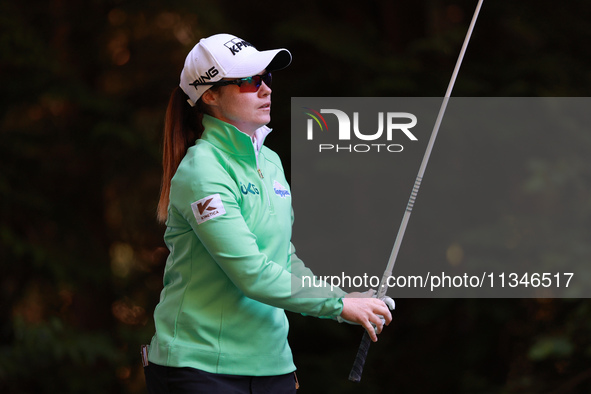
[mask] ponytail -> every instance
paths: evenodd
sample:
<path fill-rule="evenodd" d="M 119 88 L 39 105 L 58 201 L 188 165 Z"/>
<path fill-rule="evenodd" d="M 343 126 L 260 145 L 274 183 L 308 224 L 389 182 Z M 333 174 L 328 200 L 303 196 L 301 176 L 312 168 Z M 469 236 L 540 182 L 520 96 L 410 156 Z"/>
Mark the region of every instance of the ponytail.
<path fill-rule="evenodd" d="M 178 85 L 173 91 L 170 98 L 165 118 L 163 149 L 163 172 L 160 195 L 157 211 L 157 220 L 162 223 L 166 222 L 169 202 L 169 196 L 171 185 L 171 181 L 182 159 L 185 155 L 189 147 L 193 145 L 198 137 L 199 139 L 203 131 L 202 119 L 205 107 L 201 100 L 198 101 L 196 106 L 192 107 L 188 104 L 186 95 Z"/>

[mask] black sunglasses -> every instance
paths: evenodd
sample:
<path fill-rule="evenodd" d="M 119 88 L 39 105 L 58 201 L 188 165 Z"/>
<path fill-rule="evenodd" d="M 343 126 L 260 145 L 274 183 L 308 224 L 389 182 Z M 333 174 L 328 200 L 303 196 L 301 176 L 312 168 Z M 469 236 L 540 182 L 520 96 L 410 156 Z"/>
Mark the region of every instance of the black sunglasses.
<path fill-rule="evenodd" d="M 223 86 L 230 85 L 234 84 L 239 86 L 241 92 L 257 92 L 262 84 L 263 81 L 270 88 L 272 81 L 272 76 L 270 72 L 266 72 L 265 74 L 259 75 L 232 80 L 227 81 L 223 80 L 214 82 L 203 82 L 201 83 L 196 81 L 190 84 L 196 88 L 197 86 L 202 85 Z"/>

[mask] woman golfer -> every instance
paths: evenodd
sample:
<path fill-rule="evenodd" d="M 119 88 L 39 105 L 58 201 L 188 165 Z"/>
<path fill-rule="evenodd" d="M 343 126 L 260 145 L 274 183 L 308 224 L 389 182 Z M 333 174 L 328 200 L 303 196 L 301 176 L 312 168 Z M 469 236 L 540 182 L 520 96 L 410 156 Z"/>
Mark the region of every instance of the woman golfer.
<path fill-rule="evenodd" d="M 152 393 L 294 393 L 296 389 L 295 368 L 287 339 L 288 323 L 284 310 L 320 317 L 339 319 L 362 325 L 375 341 L 383 326 L 391 321 L 390 311 L 383 300 L 346 296 L 342 289 L 322 290 L 321 296 L 306 297 L 306 290 L 291 283 L 295 272 L 311 273 L 296 256 L 291 241 L 292 211 L 290 190 L 278 155 L 263 145 L 269 130 L 271 103 L 271 72 L 288 67 L 292 55 L 285 49 L 259 51 L 247 42 L 229 34 L 219 34 L 201 40 L 187 56 L 178 87 L 173 91 L 166 114 L 163 160 L 164 171 L 158 211 L 158 219 L 166 222 L 165 241 L 170 252 L 164 271 L 164 287 L 154 314 L 156 331 L 148 351 L 149 364 L 145 369 L 148 390 Z"/>

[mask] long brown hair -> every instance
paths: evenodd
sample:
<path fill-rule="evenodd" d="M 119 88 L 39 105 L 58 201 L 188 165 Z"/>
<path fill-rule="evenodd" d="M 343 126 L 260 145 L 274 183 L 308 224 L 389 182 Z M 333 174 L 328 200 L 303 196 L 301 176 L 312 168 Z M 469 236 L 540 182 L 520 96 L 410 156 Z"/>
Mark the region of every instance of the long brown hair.
<path fill-rule="evenodd" d="M 178 85 L 172 92 L 168 105 L 165 118 L 163 145 L 163 156 L 162 160 L 163 168 L 163 173 L 161 185 L 160 197 L 157 209 L 157 220 L 162 223 L 166 222 L 169 202 L 169 196 L 171 185 L 171 180 L 175 173 L 182 159 L 190 146 L 194 145 L 196 139 L 200 137 L 203 131 L 202 120 L 203 114 L 208 112 L 205 105 L 200 99 L 193 108 L 187 101 L 188 97 Z"/>

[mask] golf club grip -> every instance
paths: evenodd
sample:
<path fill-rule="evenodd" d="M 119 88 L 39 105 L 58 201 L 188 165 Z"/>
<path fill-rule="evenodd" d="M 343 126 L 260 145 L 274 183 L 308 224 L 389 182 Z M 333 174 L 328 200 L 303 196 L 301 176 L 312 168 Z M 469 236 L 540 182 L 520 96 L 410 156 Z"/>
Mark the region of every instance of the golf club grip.
<path fill-rule="evenodd" d="M 365 331 L 360 344 L 355 360 L 349 375 L 349 380 L 356 382 L 360 381 L 369 348 L 371 344 L 371 339 L 367 331 Z"/>

